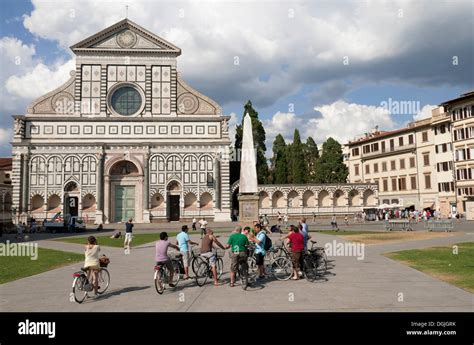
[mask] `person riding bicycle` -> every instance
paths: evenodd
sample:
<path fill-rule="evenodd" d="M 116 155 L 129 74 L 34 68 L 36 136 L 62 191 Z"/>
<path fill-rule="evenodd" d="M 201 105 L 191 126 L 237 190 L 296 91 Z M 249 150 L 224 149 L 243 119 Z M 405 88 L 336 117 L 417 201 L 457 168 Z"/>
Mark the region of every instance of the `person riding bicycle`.
<path fill-rule="evenodd" d="M 96 237 L 90 235 L 87 239 L 88 243 L 85 247 L 85 259 L 84 268 L 87 269 L 87 276 L 88 280 L 92 283 L 95 295 L 98 295 L 98 273 L 100 270 L 100 264 L 99 257 L 100 247 L 97 243 Z"/>
<path fill-rule="evenodd" d="M 206 233 L 202 240 L 201 245 L 201 252 L 200 256 L 208 259 L 211 266 L 214 281 L 214 285 L 217 286 L 219 285 L 217 277 L 217 272 L 216 263 L 217 257 L 212 251 L 214 243 L 222 249 L 225 250 L 225 247 L 221 244 L 213 233 L 212 229 L 207 228 Z"/>
<path fill-rule="evenodd" d="M 169 257 L 167 252 L 169 247 L 179 250 L 178 246 L 172 244 L 168 241 L 168 237 L 167 232 L 160 232 L 160 240 L 156 242 L 156 251 L 155 260 L 157 266 L 161 265 L 165 265 L 168 269 L 170 275 L 169 278 L 169 287 L 175 287 L 175 285 L 171 283 L 173 280 L 174 271 L 172 263 Z"/>
<path fill-rule="evenodd" d="M 249 243 L 248 238 L 239 231 L 232 234 L 229 238 L 226 246 L 224 247 L 227 249 L 231 248 L 231 265 L 230 282 L 230 286 L 233 287 L 235 282 L 235 275 L 238 270 L 240 264 L 246 272 L 248 271 L 247 258 L 247 246 Z"/>
<path fill-rule="evenodd" d="M 183 224 L 182 228 L 182 232 L 176 236 L 177 240 L 176 243 L 179 247 L 180 252 L 182 255 L 183 264 L 184 268 L 184 275 L 183 279 L 189 279 L 189 271 L 190 251 L 189 244 L 194 245 L 192 244 L 196 245 L 199 244 L 195 242 L 190 240 L 188 233 L 188 226 Z"/>

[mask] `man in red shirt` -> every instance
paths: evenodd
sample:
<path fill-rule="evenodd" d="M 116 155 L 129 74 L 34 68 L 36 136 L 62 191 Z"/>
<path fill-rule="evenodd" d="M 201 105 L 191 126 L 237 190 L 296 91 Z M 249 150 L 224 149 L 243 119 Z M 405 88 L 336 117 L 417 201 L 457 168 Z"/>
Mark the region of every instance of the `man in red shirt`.
<path fill-rule="evenodd" d="M 281 239 L 284 240 L 288 238 L 290 245 L 292 253 L 293 272 L 293 276 L 292 280 L 298 280 L 299 278 L 300 264 L 302 257 L 304 249 L 304 237 L 296 226 L 290 225 L 289 227 L 291 230 L 288 235 L 287 235 Z"/>

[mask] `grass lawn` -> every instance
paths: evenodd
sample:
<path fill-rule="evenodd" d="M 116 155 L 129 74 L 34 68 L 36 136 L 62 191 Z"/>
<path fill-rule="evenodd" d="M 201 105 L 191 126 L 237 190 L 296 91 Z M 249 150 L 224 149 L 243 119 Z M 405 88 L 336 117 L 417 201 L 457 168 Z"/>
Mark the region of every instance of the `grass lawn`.
<path fill-rule="evenodd" d="M 77 262 L 84 260 L 84 255 L 68 252 L 48 249 L 38 248 L 38 255 L 37 260 L 33 260 L 29 257 L 23 256 L 0 256 L 0 284 L 2 284 L 22 278 L 34 275 Z"/>
<path fill-rule="evenodd" d="M 313 231 L 310 231 L 310 233 L 316 233 L 314 234 L 320 233 L 324 234 L 341 236 L 356 235 L 375 234 L 377 234 L 377 232 L 371 231 L 345 231 L 342 229 L 338 232 L 337 232 L 333 230 Z"/>
<path fill-rule="evenodd" d="M 413 241 L 433 238 L 442 237 L 448 237 L 457 236 L 457 233 L 438 232 L 418 231 L 399 231 L 393 232 L 386 231 L 388 232 L 375 232 L 355 234 L 351 234 L 350 232 L 345 234 L 345 239 L 356 242 L 363 243 L 367 245 L 372 245 L 393 243 L 409 241 Z"/>
<path fill-rule="evenodd" d="M 384 254 L 390 258 L 399 261 L 411 267 L 436 278 L 442 280 L 473 293 L 474 293 L 474 242 L 457 243 L 458 249 L 458 254 L 453 254 L 453 246 L 443 247 L 435 247 L 423 249 L 401 251 Z"/>
<path fill-rule="evenodd" d="M 134 233 L 132 238 L 131 247 L 134 247 L 153 242 L 158 241 L 159 239 L 160 232 L 151 232 L 149 233 Z M 99 245 L 101 246 L 123 248 L 124 238 L 118 239 L 110 239 L 111 234 L 108 235 L 100 236 L 96 236 Z M 70 238 L 70 237 L 60 238 L 54 239 L 57 241 L 77 244 L 81 244 L 86 245 L 88 236 L 83 236 L 81 237 L 76 237 Z M 180 231 L 175 231 L 171 232 L 167 232 L 170 240 L 174 243 L 175 237 Z M 199 235 L 201 231 L 194 231 L 196 232 L 189 231 L 188 233 L 190 236 L 195 235 Z M 219 233 L 220 231 L 214 230 L 214 233 Z"/>
<path fill-rule="evenodd" d="M 131 243 L 131 247 L 134 247 L 159 240 L 160 232 L 149 233 L 133 234 L 132 242 Z M 110 239 L 111 234 L 107 235 L 101 236 L 96 236 L 99 245 L 102 246 L 114 247 L 123 248 L 124 238 L 118 239 Z M 60 238 L 54 240 L 57 241 L 78 244 L 86 244 L 88 236 L 83 237 L 65 238 Z M 170 239 L 178 234 L 178 232 L 167 232 Z"/>

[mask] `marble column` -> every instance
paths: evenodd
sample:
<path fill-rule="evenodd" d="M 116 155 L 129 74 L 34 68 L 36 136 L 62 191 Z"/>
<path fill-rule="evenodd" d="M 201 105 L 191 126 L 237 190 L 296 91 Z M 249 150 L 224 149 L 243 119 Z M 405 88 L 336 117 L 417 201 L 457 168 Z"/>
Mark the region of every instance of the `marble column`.
<path fill-rule="evenodd" d="M 26 153 L 22 155 L 22 176 L 21 181 L 22 195 L 22 199 L 21 212 L 24 214 L 28 213 L 29 199 L 29 153 Z"/>
<path fill-rule="evenodd" d="M 144 167 L 143 188 L 143 222 L 146 223 L 150 223 L 150 210 L 149 189 L 149 153 L 144 154 Z"/>
<path fill-rule="evenodd" d="M 103 153 L 99 153 L 98 158 L 98 169 L 97 178 L 97 198 L 96 203 L 97 201 L 96 216 L 95 223 L 97 224 L 101 224 L 103 223 L 103 219 L 104 203 L 103 204 L 104 196 L 104 174 L 103 170 L 104 166 L 104 155 Z"/>

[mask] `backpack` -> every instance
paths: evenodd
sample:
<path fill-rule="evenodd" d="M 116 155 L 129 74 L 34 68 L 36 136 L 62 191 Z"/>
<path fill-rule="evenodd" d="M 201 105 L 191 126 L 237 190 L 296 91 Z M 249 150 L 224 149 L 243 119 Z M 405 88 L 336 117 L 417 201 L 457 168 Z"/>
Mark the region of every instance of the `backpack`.
<path fill-rule="evenodd" d="M 265 251 L 267 251 L 271 249 L 272 247 L 272 242 L 271 240 L 265 232 L 265 236 L 264 245 L 263 247 Z"/>

